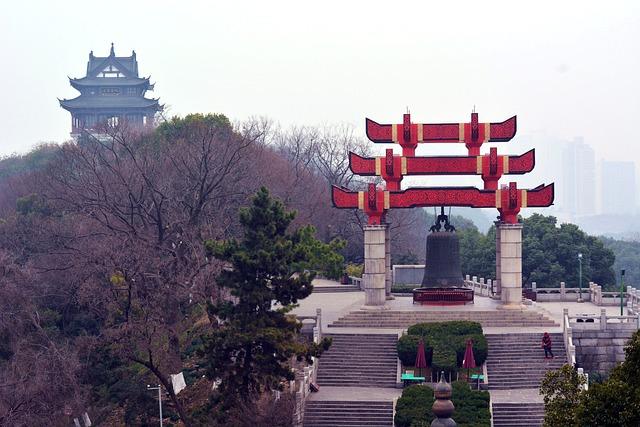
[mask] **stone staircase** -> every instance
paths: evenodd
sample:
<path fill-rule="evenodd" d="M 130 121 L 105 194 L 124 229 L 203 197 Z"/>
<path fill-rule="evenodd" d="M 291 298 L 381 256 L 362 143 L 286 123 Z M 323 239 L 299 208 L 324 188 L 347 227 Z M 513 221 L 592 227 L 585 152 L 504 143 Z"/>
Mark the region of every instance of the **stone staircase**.
<path fill-rule="evenodd" d="M 488 343 L 488 356 L 486 361 L 489 389 L 509 389 L 538 388 L 542 379 L 547 371 L 558 369 L 566 362 L 566 353 L 562 333 L 551 333 L 551 337 L 555 359 L 544 359 L 544 351 L 541 347 L 542 334 L 538 333 L 534 334 L 528 334 L 490 334 L 486 335 Z"/>
<path fill-rule="evenodd" d="M 397 352 L 396 348 L 397 334 L 332 334 L 332 344 L 329 350 L 322 354 L 318 362 L 318 368 L 317 381 L 320 386 L 378 387 L 395 387 L 397 376 Z"/>
<path fill-rule="evenodd" d="M 310 400 L 306 403 L 304 419 L 303 423 L 304 427 L 389 427 L 393 426 L 393 403 L 382 401 L 326 401 Z"/>
<path fill-rule="evenodd" d="M 529 310 L 519 311 L 500 310 L 446 311 L 402 311 L 386 310 L 384 311 L 360 311 L 352 312 L 332 323 L 329 327 L 360 327 L 404 329 L 416 323 L 449 321 L 456 320 L 469 320 L 481 323 L 483 327 L 553 327 L 559 325 L 539 312 Z"/>
<path fill-rule="evenodd" d="M 347 292 L 355 292 L 360 291 L 359 287 L 355 285 L 337 285 L 335 286 L 314 286 L 313 293 L 326 293 Z"/>
<path fill-rule="evenodd" d="M 544 403 L 493 403 L 492 405 L 493 419 L 493 426 L 496 427 L 542 426 L 544 415 Z"/>

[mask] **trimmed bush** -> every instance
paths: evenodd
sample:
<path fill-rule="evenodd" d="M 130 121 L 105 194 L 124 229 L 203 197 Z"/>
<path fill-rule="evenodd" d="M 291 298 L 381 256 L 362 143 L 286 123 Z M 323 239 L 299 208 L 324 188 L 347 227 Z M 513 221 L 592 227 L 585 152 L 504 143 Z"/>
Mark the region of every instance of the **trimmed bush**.
<path fill-rule="evenodd" d="M 453 417 L 459 427 L 466 426 L 491 426 L 491 416 L 489 406 L 489 392 L 485 391 L 477 391 L 471 390 L 470 386 L 466 382 L 458 381 L 452 383 L 453 392 L 452 401 L 456 407 Z"/>
<path fill-rule="evenodd" d="M 438 372 L 444 371 L 447 376 L 456 372 L 458 367 L 455 349 L 445 342 L 436 342 L 433 348 L 433 353 L 431 366 L 433 371 Z"/>
<path fill-rule="evenodd" d="M 396 414 L 394 420 L 396 427 L 412 427 L 414 422 L 424 421 L 433 419 L 433 415 L 431 409 L 434 399 L 433 389 L 425 385 L 413 385 L 404 389 L 401 397 L 396 404 Z"/>
<path fill-rule="evenodd" d="M 444 333 L 448 335 L 460 335 L 483 334 L 482 326 L 479 323 L 471 321 L 450 321 L 448 322 L 419 323 L 409 327 L 407 333 L 410 335 L 419 335 L 424 336 Z"/>
<path fill-rule="evenodd" d="M 485 391 L 473 391 L 466 382 L 452 382 L 452 401 L 455 407 L 453 418 L 459 427 L 487 427 L 491 425 L 491 417 L 489 407 L 489 393 Z M 435 417 L 431 410 L 433 403 L 435 399 L 431 388 L 425 385 L 414 385 L 404 389 L 402 395 L 396 405 L 396 414 L 394 419 L 396 427 L 417 427 L 428 426 Z"/>
<path fill-rule="evenodd" d="M 408 334 L 401 337 L 397 344 L 398 356 L 403 364 L 411 366 L 415 363 L 417 352 L 418 343 L 421 337 L 424 339 L 428 364 L 436 371 L 456 372 L 462 364 L 466 348 L 466 341 L 470 338 L 473 342 L 473 348 L 474 358 L 478 367 L 484 363 L 488 354 L 488 345 L 480 324 L 476 322 L 466 321 L 453 321 L 449 322 L 422 323 L 411 326 L 408 330 Z M 428 360 L 431 353 L 433 360 Z"/>
<path fill-rule="evenodd" d="M 404 335 L 397 341 L 397 351 L 398 357 L 401 361 L 403 365 L 413 366 L 416 358 L 418 344 L 421 337 L 414 335 Z M 425 344 L 425 351 L 426 349 L 426 342 Z"/>

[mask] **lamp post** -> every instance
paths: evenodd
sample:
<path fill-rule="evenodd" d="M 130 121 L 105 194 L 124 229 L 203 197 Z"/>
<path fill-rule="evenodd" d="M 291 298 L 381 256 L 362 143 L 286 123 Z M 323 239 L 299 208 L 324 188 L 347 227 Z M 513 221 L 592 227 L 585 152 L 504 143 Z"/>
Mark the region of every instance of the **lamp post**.
<path fill-rule="evenodd" d="M 578 253 L 579 269 L 579 293 L 578 302 L 583 302 L 582 295 L 582 253 Z"/>
<path fill-rule="evenodd" d="M 621 272 L 621 278 L 620 297 L 620 316 L 623 316 L 623 309 L 624 285 L 624 281 L 625 269 L 622 269 Z"/>
<path fill-rule="evenodd" d="M 159 413 L 160 415 L 160 427 L 164 427 L 163 426 L 162 403 L 161 386 L 159 383 L 157 387 L 152 387 L 149 385 L 147 385 L 147 390 L 158 390 Z"/>

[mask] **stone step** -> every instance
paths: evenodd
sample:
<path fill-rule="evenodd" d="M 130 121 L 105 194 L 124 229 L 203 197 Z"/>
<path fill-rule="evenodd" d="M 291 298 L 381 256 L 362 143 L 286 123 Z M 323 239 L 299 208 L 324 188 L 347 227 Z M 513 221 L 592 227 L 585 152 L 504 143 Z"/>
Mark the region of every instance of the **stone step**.
<path fill-rule="evenodd" d="M 313 293 L 329 293 L 350 292 L 356 292 L 360 291 L 359 287 L 355 286 L 345 285 L 340 286 L 324 287 L 314 287 Z"/>
<path fill-rule="evenodd" d="M 493 426 L 499 427 L 518 426 L 541 426 L 543 421 L 544 413 L 544 405 L 541 403 L 530 403 L 526 402 L 520 403 L 494 403 L 492 405 L 493 420 L 492 418 Z"/>
<path fill-rule="evenodd" d="M 398 360 L 396 348 L 397 334 L 330 334 L 334 340 L 332 346 L 320 357 L 318 365 L 318 382 L 320 386 L 396 387 L 397 369 Z"/>
<path fill-rule="evenodd" d="M 311 400 L 306 402 L 303 427 L 389 427 L 393 425 L 393 406 L 392 402 L 369 401 L 315 401 Z"/>
<path fill-rule="evenodd" d="M 307 407 L 322 409 L 343 409 L 347 408 L 351 410 L 367 412 L 374 411 L 387 411 L 391 410 L 391 406 L 389 402 L 373 401 L 358 401 L 354 404 L 353 402 L 333 401 L 307 401 Z"/>

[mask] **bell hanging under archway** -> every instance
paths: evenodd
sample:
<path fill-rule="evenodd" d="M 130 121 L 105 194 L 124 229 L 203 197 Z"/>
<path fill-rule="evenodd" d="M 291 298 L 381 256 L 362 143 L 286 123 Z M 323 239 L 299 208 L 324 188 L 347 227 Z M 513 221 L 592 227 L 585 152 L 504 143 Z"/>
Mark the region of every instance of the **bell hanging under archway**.
<path fill-rule="evenodd" d="M 462 275 L 460 260 L 459 240 L 455 231 L 455 227 L 450 224 L 448 216 L 444 214 L 444 207 L 442 207 L 441 212 L 426 239 L 426 254 L 425 271 L 422 283 L 422 288 L 435 288 L 462 287 L 464 283 Z M 443 222 L 445 231 L 441 231 L 442 227 Z"/>

